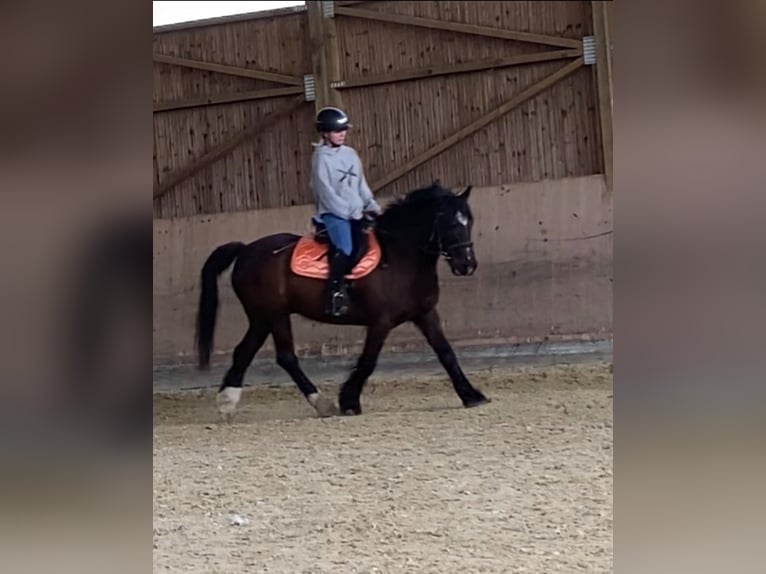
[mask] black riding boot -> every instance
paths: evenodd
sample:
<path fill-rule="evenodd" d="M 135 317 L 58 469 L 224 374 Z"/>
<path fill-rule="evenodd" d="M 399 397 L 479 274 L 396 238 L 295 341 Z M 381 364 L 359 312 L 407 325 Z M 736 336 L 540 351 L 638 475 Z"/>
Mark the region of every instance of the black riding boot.
<path fill-rule="evenodd" d="M 325 312 L 333 316 L 338 317 L 346 314 L 350 303 L 344 275 L 348 272 L 349 259 L 342 251 L 335 251 L 331 257 L 329 264 L 329 274 L 326 286 L 325 305 Z"/>

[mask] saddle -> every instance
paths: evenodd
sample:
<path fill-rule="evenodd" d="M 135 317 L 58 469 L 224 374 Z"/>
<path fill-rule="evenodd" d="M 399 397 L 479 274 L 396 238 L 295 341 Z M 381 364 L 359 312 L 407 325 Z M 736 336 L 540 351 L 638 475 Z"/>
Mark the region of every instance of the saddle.
<path fill-rule="evenodd" d="M 292 253 L 290 265 L 292 272 L 298 275 L 311 278 L 327 280 L 329 273 L 329 251 L 333 248 L 327 236 L 324 224 L 316 219 L 312 219 L 314 231 L 301 237 Z M 365 228 L 358 232 L 355 243 L 355 249 L 351 257 L 351 272 L 345 275 L 347 280 L 358 280 L 370 274 L 380 263 L 382 254 L 380 245 L 374 231 L 370 228 Z"/>

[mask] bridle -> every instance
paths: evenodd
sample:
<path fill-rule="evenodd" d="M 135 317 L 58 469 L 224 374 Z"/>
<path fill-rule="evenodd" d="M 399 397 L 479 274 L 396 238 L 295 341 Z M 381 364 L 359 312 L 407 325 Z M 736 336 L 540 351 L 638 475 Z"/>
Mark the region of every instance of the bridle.
<path fill-rule="evenodd" d="M 444 246 L 439 226 L 439 220 L 445 212 L 439 211 L 436 215 L 433 223 L 431 233 L 428 241 L 426 245 L 423 249 L 429 254 L 434 255 L 441 255 L 447 260 L 453 259 L 449 252 L 459 248 L 473 247 L 473 242 L 469 240 L 457 242 Z M 431 247 L 436 241 L 436 250 Z"/>

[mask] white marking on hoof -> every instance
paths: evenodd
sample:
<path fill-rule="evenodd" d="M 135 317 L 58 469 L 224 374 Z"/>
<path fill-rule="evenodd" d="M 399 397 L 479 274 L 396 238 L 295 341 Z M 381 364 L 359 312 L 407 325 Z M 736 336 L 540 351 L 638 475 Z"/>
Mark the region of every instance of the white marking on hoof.
<path fill-rule="evenodd" d="M 236 408 L 240 400 L 242 391 L 242 387 L 226 387 L 217 394 L 217 402 L 219 413 L 225 417 L 231 416 Z"/>
<path fill-rule="evenodd" d="M 332 401 L 319 393 L 313 393 L 307 396 L 308 401 L 316 410 L 320 417 L 330 417 L 338 414 L 338 410 Z"/>

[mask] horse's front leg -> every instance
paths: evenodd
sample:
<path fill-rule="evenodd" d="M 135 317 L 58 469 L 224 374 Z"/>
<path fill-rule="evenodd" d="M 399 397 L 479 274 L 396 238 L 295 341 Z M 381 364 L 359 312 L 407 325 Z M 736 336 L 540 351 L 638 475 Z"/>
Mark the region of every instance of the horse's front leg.
<path fill-rule="evenodd" d="M 390 325 L 371 325 L 367 331 L 363 350 L 352 373 L 341 389 L 339 396 L 339 407 L 342 415 L 357 415 L 361 414 L 360 398 L 364 384 L 373 372 L 384 343 L 391 330 Z"/>
<path fill-rule="evenodd" d="M 444 335 L 441 325 L 441 321 L 436 309 L 432 310 L 417 318 L 413 322 L 423 334 L 437 355 L 440 362 L 448 374 L 455 390 L 465 407 L 473 407 L 491 402 L 481 392 L 473 387 L 461 369 L 454 351 Z"/>

